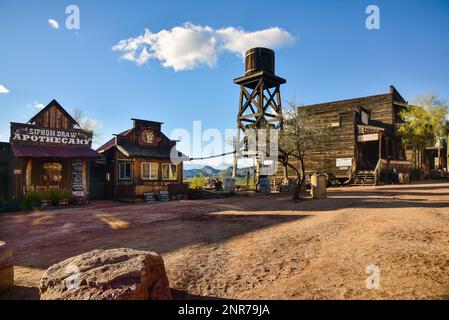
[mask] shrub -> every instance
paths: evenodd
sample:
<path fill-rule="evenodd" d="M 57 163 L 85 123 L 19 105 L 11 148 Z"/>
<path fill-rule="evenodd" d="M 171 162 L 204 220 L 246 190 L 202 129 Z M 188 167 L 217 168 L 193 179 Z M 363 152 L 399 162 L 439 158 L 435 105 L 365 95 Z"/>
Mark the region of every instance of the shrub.
<path fill-rule="evenodd" d="M 45 189 L 47 190 L 31 191 L 27 192 L 20 202 L 20 210 L 31 210 L 33 206 L 38 206 L 43 201 L 50 201 L 56 204 L 59 200 L 69 200 L 71 196 L 71 192 L 66 189 Z"/>
<path fill-rule="evenodd" d="M 60 189 L 59 192 L 60 200 L 67 200 L 71 198 L 71 194 L 70 190 L 64 189 Z"/>
<path fill-rule="evenodd" d="M 43 194 L 46 196 L 46 199 L 51 201 L 55 204 L 60 201 L 63 200 L 69 200 L 71 195 L 69 190 L 65 189 L 50 189 L 48 190 L 44 190 L 47 192 Z"/>
<path fill-rule="evenodd" d="M 194 189 L 200 189 L 204 188 L 205 182 L 205 176 L 201 175 L 202 176 L 193 177 L 189 183 L 189 188 Z"/>
<path fill-rule="evenodd" d="M 330 187 L 340 187 L 342 183 L 341 182 L 340 180 L 336 179 L 332 180 L 329 183 Z"/>
<path fill-rule="evenodd" d="M 39 192 L 33 191 L 28 191 L 21 200 L 19 205 L 21 210 L 31 210 L 33 206 L 37 205 L 42 199 L 41 198 Z"/>

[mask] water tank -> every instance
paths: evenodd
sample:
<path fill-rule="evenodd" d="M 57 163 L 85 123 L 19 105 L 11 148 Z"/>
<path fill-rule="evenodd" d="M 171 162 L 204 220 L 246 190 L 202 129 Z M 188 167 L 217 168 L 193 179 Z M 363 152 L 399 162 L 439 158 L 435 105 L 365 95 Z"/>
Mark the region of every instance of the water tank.
<path fill-rule="evenodd" d="M 275 54 L 273 50 L 267 48 L 257 47 L 250 49 L 246 52 L 245 65 L 245 71 L 246 75 L 250 75 L 259 71 L 264 71 L 269 72 L 275 74 Z"/>

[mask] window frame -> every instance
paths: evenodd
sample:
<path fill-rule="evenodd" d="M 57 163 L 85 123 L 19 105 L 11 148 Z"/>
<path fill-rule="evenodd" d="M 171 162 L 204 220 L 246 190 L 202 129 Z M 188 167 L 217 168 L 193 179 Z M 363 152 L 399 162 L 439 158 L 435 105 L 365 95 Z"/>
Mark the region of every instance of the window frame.
<path fill-rule="evenodd" d="M 178 170 L 178 166 L 174 164 L 170 163 L 162 163 L 162 180 L 167 181 L 175 181 L 177 180 Z M 169 176 L 168 178 L 164 178 L 164 166 L 169 166 Z M 175 178 L 170 178 L 170 173 L 172 172 L 171 168 L 173 165 L 176 169 L 176 171 L 174 177 Z"/>
<path fill-rule="evenodd" d="M 131 181 L 132 179 L 132 161 L 126 160 L 119 160 L 118 167 L 118 177 L 120 181 Z M 128 164 L 130 166 L 129 175 L 130 173 L 129 178 L 127 177 L 122 177 L 121 174 L 121 168 L 124 163 L 124 165 Z M 125 168 L 125 172 L 126 174 L 126 170 Z"/>
<path fill-rule="evenodd" d="M 148 162 L 142 162 L 141 165 L 141 179 L 147 181 L 155 181 L 159 180 L 159 164 L 156 162 L 150 162 L 146 161 Z M 144 165 L 149 165 L 149 175 L 148 177 L 144 177 Z M 156 166 L 156 178 L 152 177 L 152 172 L 153 166 Z"/>

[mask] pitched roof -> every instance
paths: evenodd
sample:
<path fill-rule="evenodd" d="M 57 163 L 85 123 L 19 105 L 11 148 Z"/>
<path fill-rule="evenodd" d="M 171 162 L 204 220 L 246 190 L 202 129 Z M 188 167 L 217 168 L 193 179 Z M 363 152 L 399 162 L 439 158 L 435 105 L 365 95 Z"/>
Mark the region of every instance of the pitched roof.
<path fill-rule="evenodd" d="M 96 149 L 98 152 L 102 152 L 106 151 L 115 146 L 115 141 L 116 137 L 112 138 L 108 141 Z M 133 130 L 134 129 L 129 129 L 117 134 L 115 135 L 117 136 L 125 136 Z"/>
<path fill-rule="evenodd" d="M 170 158 L 171 149 L 170 147 L 160 148 L 139 148 L 138 146 L 126 144 L 117 145 L 118 150 L 127 156 L 153 157 L 156 158 Z M 178 157 L 181 157 L 185 162 L 191 159 L 177 150 Z"/>
<path fill-rule="evenodd" d="M 133 156 L 147 157 L 160 158 L 170 158 L 171 148 L 173 147 L 141 147 L 137 145 L 125 142 L 121 142 L 117 144 L 117 139 L 114 137 L 95 150 L 101 154 L 115 147 L 123 154 L 128 157 Z M 134 128 L 123 131 L 115 136 L 126 136 L 135 129 Z M 184 161 L 189 161 L 190 158 L 178 151 L 178 156 Z M 161 132 L 157 133 L 163 136 L 169 140 L 169 139 L 166 135 Z M 173 144 L 175 142 L 170 140 Z"/>
<path fill-rule="evenodd" d="M 41 110 L 27 122 L 30 123 L 31 123 L 35 121 L 40 115 L 44 113 L 50 108 L 53 106 L 54 106 L 60 110 L 70 121 L 79 126 L 79 123 L 62 107 L 54 98 L 48 105 Z"/>

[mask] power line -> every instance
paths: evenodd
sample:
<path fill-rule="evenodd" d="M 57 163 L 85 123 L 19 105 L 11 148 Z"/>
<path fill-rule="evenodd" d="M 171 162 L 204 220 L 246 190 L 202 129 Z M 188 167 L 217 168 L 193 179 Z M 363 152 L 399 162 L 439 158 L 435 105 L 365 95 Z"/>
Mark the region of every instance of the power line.
<path fill-rule="evenodd" d="M 230 154 L 234 154 L 236 153 L 235 149 L 234 151 L 220 154 L 218 155 L 209 156 L 205 157 L 191 158 L 190 157 L 190 161 L 198 160 L 202 160 L 214 158 L 225 156 Z"/>

